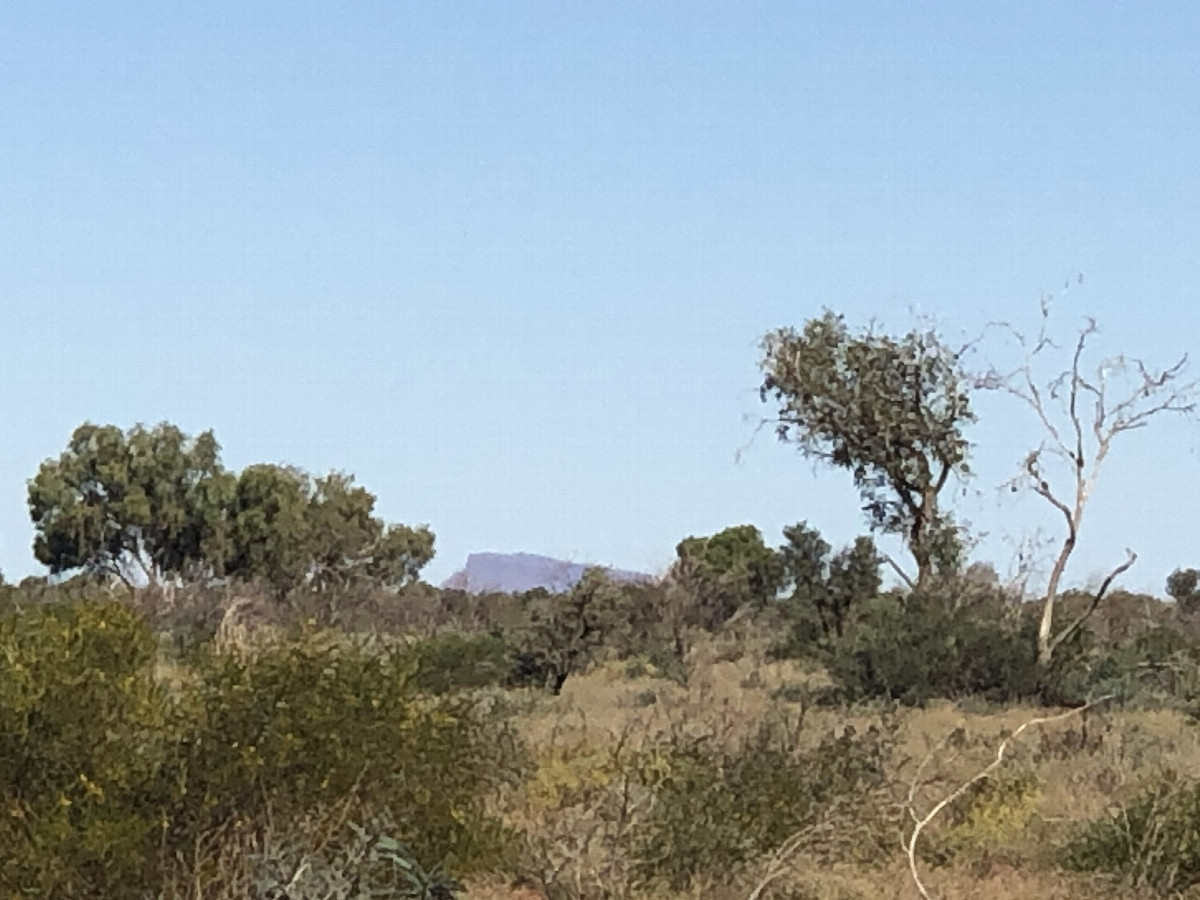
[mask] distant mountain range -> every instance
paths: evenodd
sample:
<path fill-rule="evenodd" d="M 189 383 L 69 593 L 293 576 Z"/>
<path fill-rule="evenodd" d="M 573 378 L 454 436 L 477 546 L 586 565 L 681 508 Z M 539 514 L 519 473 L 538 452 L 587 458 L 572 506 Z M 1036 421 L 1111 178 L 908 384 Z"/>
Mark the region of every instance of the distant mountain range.
<path fill-rule="evenodd" d="M 469 593 L 499 592 L 517 593 L 541 587 L 551 592 L 567 591 L 580 581 L 585 571 L 591 566 L 528 553 L 477 553 L 469 555 L 465 567 L 448 578 L 441 586 L 446 589 L 464 590 Z M 643 573 L 600 567 L 614 580 L 627 582 L 652 580 L 652 576 Z"/>

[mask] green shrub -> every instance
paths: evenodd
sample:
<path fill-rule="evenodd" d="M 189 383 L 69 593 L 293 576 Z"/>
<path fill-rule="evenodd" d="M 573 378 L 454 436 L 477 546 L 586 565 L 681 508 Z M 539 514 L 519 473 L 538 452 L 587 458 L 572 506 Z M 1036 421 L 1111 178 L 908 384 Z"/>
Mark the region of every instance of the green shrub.
<path fill-rule="evenodd" d="M 1153 706 L 1168 705 L 1195 714 L 1200 707 L 1200 649 L 1192 637 L 1173 627 L 1157 625 L 1137 634 L 1133 639 L 1111 648 L 1093 664 L 1090 682 L 1095 694 L 1113 694 L 1121 703 Z"/>
<path fill-rule="evenodd" d="M 0 616 L 0 892 L 0 899 L 27 897 L 138 900 L 157 895 L 186 858 L 190 877 L 208 880 L 221 874 L 230 857 L 195 852 L 229 839 L 251 848 L 267 832 L 286 838 L 286 827 L 333 803 L 352 800 L 367 817 L 389 816 L 414 863 L 434 870 L 443 861 L 461 874 L 504 860 L 510 834 L 482 805 L 498 780 L 520 778 L 522 753 L 511 731 L 467 697 L 432 698 L 417 687 L 418 659 L 404 649 L 378 654 L 356 646 L 322 646 L 304 636 L 245 660 L 205 651 L 193 655 L 194 668 L 172 696 L 153 677 L 158 639 L 132 609 L 122 603 L 89 601 L 72 604 L 42 604 Z"/>
<path fill-rule="evenodd" d="M 651 668 L 646 661 L 639 659 L 635 659 L 627 662 L 624 673 L 625 678 L 631 680 L 635 680 L 648 677 L 652 674 Z"/>
<path fill-rule="evenodd" d="M 657 677 L 666 679 L 682 686 L 686 686 L 690 674 L 688 664 L 676 654 L 669 643 L 663 642 L 655 642 L 649 644 L 645 650 L 644 657 L 649 666 L 653 668 L 653 674 Z"/>
<path fill-rule="evenodd" d="M 1047 670 L 1037 665 L 1035 623 L 1030 616 L 1018 617 L 972 607 L 951 611 L 934 601 L 914 594 L 901 603 L 892 597 L 881 597 L 866 605 L 863 614 L 847 631 L 846 635 L 826 656 L 827 668 L 850 702 L 871 698 L 886 698 L 910 705 L 920 705 L 933 698 L 957 699 L 976 695 L 994 703 L 1033 699 L 1052 704 L 1078 703 L 1086 692 L 1086 671 L 1082 665 L 1087 643 L 1087 632 L 1079 631 L 1073 641 L 1060 647 L 1054 664 Z"/>
<path fill-rule="evenodd" d="M 943 865 L 956 858 L 970 858 L 993 861 L 1029 839 L 1030 828 L 1042 797 L 1038 780 L 1029 772 L 1003 773 L 977 782 L 947 807 L 933 829 L 933 838 L 923 846 L 921 855 L 928 861 Z"/>
<path fill-rule="evenodd" d="M 326 648 L 301 640 L 245 660 L 211 654 L 201 665 L 191 699 L 191 722 L 182 745 L 179 770 L 188 801 L 179 808 L 172 837 L 182 843 L 236 816 L 261 821 L 270 813 L 284 819 L 352 794 L 366 797 L 374 809 L 395 816 L 401 838 L 424 863 L 448 860 L 461 871 L 494 862 L 503 851 L 507 832 L 482 807 L 485 790 L 494 779 L 515 776 L 519 755 L 511 734 L 482 715 L 465 698 L 433 701 L 419 692 L 413 679 L 419 664 L 405 649 L 373 653 L 357 647 Z"/>
<path fill-rule="evenodd" d="M 678 890 L 687 887 L 699 874 L 725 880 L 751 858 L 774 849 L 802 829 L 836 819 L 846 835 L 853 832 L 856 845 L 852 853 L 865 857 L 890 850 L 894 835 L 886 828 L 867 828 L 866 840 L 858 827 L 891 805 L 867 799 L 886 789 L 886 768 L 892 746 L 891 736 L 874 728 L 859 737 L 849 726 L 842 735 L 828 734 L 816 749 L 798 750 L 797 736 L 776 724 L 766 724 L 731 750 L 718 749 L 707 739 L 690 739 L 678 734 L 656 753 L 648 769 L 655 785 L 652 810 L 635 843 L 639 874 L 645 882 L 664 880 Z"/>
<path fill-rule="evenodd" d="M 413 651 L 416 662 L 416 669 L 412 677 L 413 684 L 421 690 L 440 695 L 459 690 L 502 685 L 511 678 L 514 663 L 510 649 L 502 637 L 494 634 L 467 635 L 451 633 L 429 638 L 418 644 Z"/>
<path fill-rule="evenodd" d="M 689 673 L 687 664 L 673 653 L 667 645 L 652 645 L 644 653 L 626 659 L 623 676 L 631 681 L 645 678 L 659 678 L 671 681 L 682 686 L 686 686 Z"/>
<path fill-rule="evenodd" d="M 1182 781 L 1172 773 L 1167 773 L 1159 782 L 1144 791 L 1118 812 L 1091 823 L 1069 843 L 1064 852 L 1065 865 L 1075 870 L 1104 872 L 1117 875 L 1126 886 L 1165 895 L 1175 895 L 1200 882 L 1200 783 Z"/>
<path fill-rule="evenodd" d="M 140 897 L 140 886 L 152 880 L 153 851 L 172 792 L 165 769 L 173 742 L 171 703 L 152 677 L 156 637 L 127 606 L 114 602 L 39 605 L 0 617 L 0 835 L 0 897 L 28 896 L 117 900 Z"/>

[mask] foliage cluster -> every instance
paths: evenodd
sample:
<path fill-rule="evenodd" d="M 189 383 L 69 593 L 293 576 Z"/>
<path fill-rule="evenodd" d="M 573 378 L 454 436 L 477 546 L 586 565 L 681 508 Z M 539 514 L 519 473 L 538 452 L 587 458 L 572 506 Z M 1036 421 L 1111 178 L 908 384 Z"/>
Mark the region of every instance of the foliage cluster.
<path fill-rule="evenodd" d="M 156 647 L 153 636 L 127 607 L 112 602 L 52 606 L 0 616 L 0 807 L 5 812 L 0 818 L 0 896 L 15 897 L 25 892 L 48 898 L 133 896 L 128 886 L 146 883 L 152 866 L 151 853 L 176 793 L 169 768 L 170 755 L 178 745 L 170 701 L 151 673 Z"/>
<path fill-rule="evenodd" d="M 318 591 L 342 590 L 364 583 L 395 590 L 411 582 L 432 557 L 434 538 L 428 528 L 388 525 L 374 515 L 375 496 L 340 472 L 316 478 L 292 466 L 252 465 L 236 475 L 222 467 L 218 444 L 211 430 L 192 439 L 171 423 L 128 430 L 87 423 L 76 429 L 60 457 L 44 461 L 28 487 L 28 503 L 36 534 L 34 555 L 55 574 L 79 570 L 118 577 L 128 585 L 204 584 L 215 579 L 262 580 L 282 599 L 305 587 Z"/>
<path fill-rule="evenodd" d="M 389 839 L 401 841 L 424 866 L 445 861 L 459 872 L 496 864 L 509 844 L 504 827 L 481 804 L 498 782 L 519 777 L 522 755 L 513 735 L 464 698 L 431 699 L 411 682 L 418 665 L 407 653 L 318 644 L 302 637 L 246 660 L 212 653 L 199 656 L 193 674 L 171 694 L 154 678 L 157 639 L 126 604 L 90 602 L 36 606 L 0 617 L 0 844 L 0 896 L 138 898 L 159 888 L 171 867 L 188 859 L 189 877 L 203 881 L 217 877 L 220 859 L 200 851 L 231 826 L 259 834 L 274 821 L 291 821 L 350 797 L 364 816 L 389 814 L 395 825 Z"/>
<path fill-rule="evenodd" d="M 502 635 L 492 632 L 472 635 L 452 632 L 427 638 L 416 643 L 411 653 L 416 663 L 411 682 L 419 689 L 438 696 L 456 691 L 506 684 L 513 679 L 515 663 L 511 647 Z"/>
<path fill-rule="evenodd" d="M 1047 669 L 1037 665 L 1034 621 L 1017 610 L 977 605 L 948 609 L 940 596 L 918 592 L 902 598 L 892 594 L 879 596 L 866 605 L 841 642 L 824 658 L 830 673 L 850 703 L 871 698 L 884 698 L 915 706 L 936 698 L 958 699 L 973 696 L 997 703 L 1034 699 L 1051 704 L 1079 702 L 1086 691 L 1087 674 L 1083 662 L 1087 632 L 1080 632 Z"/>
<path fill-rule="evenodd" d="M 937 839 L 924 846 L 922 855 L 929 861 L 944 863 L 957 858 L 993 860 L 1028 837 L 1042 797 L 1041 786 L 1030 771 L 1018 771 L 1014 773 L 1005 772 L 978 782 L 948 806 L 935 832 Z"/>
<path fill-rule="evenodd" d="M 1077 834 L 1064 851 L 1065 864 L 1077 870 L 1106 872 L 1115 876 L 1127 887 L 1174 897 L 1200 882 L 1200 783 L 1187 781 L 1168 771 L 1161 779 L 1115 812 L 1089 824 Z"/>
<path fill-rule="evenodd" d="M 921 585 L 934 575 L 957 572 L 963 549 L 950 516 L 939 507 L 939 496 L 952 475 L 966 476 L 968 444 L 962 430 L 976 418 L 970 407 L 969 380 L 958 358 L 933 331 L 912 331 L 898 339 L 869 330 L 853 335 L 840 315 L 828 310 L 822 317 L 810 319 L 800 331 L 790 328 L 774 329 L 763 340 L 761 397 L 777 406 L 776 427 L 779 440 L 796 443 L 805 454 L 851 472 L 873 529 L 902 536 L 916 561 Z"/>
<path fill-rule="evenodd" d="M 695 738 L 677 732 L 666 745 L 655 748 L 653 764 L 648 766 L 655 796 L 647 821 L 636 838 L 639 877 L 648 882 L 664 881 L 680 890 L 699 876 L 727 881 L 748 861 L 777 847 L 799 832 L 810 832 L 812 845 L 860 859 L 875 858 L 891 850 L 897 823 L 887 819 L 888 765 L 894 747 L 891 732 L 874 726 L 860 736 L 849 726 L 839 734 L 828 733 L 816 747 L 802 747 L 797 731 L 769 721 L 732 748 L 721 747 L 706 736 Z M 831 845 L 827 827 L 836 819 Z M 850 846 L 836 844 L 839 837 Z"/>
<path fill-rule="evenodd" d="M 760 608 L 775 598 L 785 574 L 782 561 L 777 553 L 766 546 L 758 529 L 751 525 L 729 527 L 710 537 L 689 537 L 678 545 L 674 574 L 691 596 L 689 624 L 712 630 L 727 621 L 743 606 L 749 605 Z"/>

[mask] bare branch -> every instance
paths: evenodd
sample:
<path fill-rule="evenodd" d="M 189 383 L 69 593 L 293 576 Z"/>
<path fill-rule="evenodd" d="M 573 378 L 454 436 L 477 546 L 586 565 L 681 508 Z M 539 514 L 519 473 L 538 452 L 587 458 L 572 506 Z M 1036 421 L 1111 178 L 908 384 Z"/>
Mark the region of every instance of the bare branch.
<path fill-rule="evenodd" d="M 889 554 L 881 553 L 882 560 L 889 564 L 892 568 L 899 576 L 910 590 L 915 589 L 916 585 L 912 578 L 908 576 L 895 560 Z"/>
<path fill-rule="evenodd" d="M 787 872 L 786 864 L 790 858 L 823 823 L 817 823 L 806 827 L 798 831 L 786 840 L 772 856 L 768 863 L 766 872 L 749 895 L 747 900 L 759 900 L 765 890 L 776 880 Z"/>
<path fill-rule="evenodd" d="M 1076 437 L 1076 447 L 1074 457 L 1074 462 L 1077 470 L 1082 469 L 1084 465 L 1083 444 L 1083 433 L 1081 419 L 1078 413 L 1078 397 L 1081 378 L 1080 373 L 1080 361 L 1088 336 L 1097 330 L 1094 319 L 1088 318 L 1088 327 L 1081 331 L 1072 361 L 1070 398 L 1069 405 L 1069 414 Z"/>
<path fill-rule="evenodd" d="M 1073 511 L 1063 502 L 1054 495 L 1040 468 L 1039 461 L 1039 456 L 1042 451 L 1040 449 L 1030 453 L 1026 459 L 1024 465 L 1026 472 L 1030 478 L 1035 492 L 1044 498 L 1064 515 L 1068 525 L 1069 533 L 1074 536 L 1076 526 Z"/>

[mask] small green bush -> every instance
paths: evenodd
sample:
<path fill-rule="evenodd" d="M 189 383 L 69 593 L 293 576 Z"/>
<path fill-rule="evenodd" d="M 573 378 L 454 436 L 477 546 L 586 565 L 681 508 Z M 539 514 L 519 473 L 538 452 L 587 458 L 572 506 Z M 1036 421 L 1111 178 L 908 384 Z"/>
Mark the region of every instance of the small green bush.
<path fill-rule="evenodd" d="M 686 686 L 690 674 L 688 664 L 676 654 L 670 645 L 664 641 L 649 644 L 645 652 L 646 662 L 653 668 L 654 674 L 658 677 L 666 679 L 682 686 Z"/>
<path fill-rule="evenodd" d="M 849 726 L 841 735 L 828 734 L 816 748 L 800 750 L 797 735 L 775 723 L 768 723 L 731 750 L 718 749 L 710 740 L 675 735 L 667 746 L 659 749 L 648 771 L 654 773 L 654 801 L 649 818 L 635 840 L 639 875 L 645 882 L 664 881 L 676 889 L 686 888 L 699 875 L 726 880 L 752 857 L 773 850 L 801 829 L 837 819 L 844 835 L 854 833 L 854 855 L 867 856 L 889 852 L 894 835 L 888 828 L 868 828 L 865 840 L 860 826 L 889 807 L 888 803 L 867 800 L 887 788 L 885 772 L 893 743 L 890 735 L 874 728 L 859 737 Z"/>
<path fill-rule="evenodd" d="M 1074 640 L 1060 647 L 1054 664 L 1047 670 L 1037 664 L 1035 623 L 1030 616 L 1019 617 L 973 607 L 947 611 L 941 603 L 913 594 L 902 603 L 889 595 L 872 601 L 825 658 L 828 671 L 850 702 L 882 697 L 908 705 L 922 705 L 932 698 L 958 699 L 975 695 L 993 703 L 1033 699 L 1053 705 L 1077 703 L 1086 695 L 1086 669 L 1082 666 L 1087 643 L 1087 632 L 1079 631 Z"/>
<path fill-rule="evenodd" d="M 1029 838 L 1031 825 L 1042 797 L 1038 780 L 1029 772 L 1005 772 L 977 782 L 947 807 L 933 830 L 933 838 L 922 847 L 922 858 L 936 864 L 946 864 L 952 860 L 965 858 L 983 861 L 995 861 Z"/>
<path fill-rule="evenodd" d="M 1079 871 L 1105 872 L 1118 876 L 1124 885 L 1144 891 L 1153 891 L 1161 895 L 1175 895 L 1200 882 L 1200 783 L 1183 781 L 1173 773 L 1167 773 L 1158 783 L 1146 789 L 1117 813 L 1090 823 L 1065 847 L 1064 860 L 1067 867 Z"/>
<path fill-rule="evenodd" d="M 417 665 L 412 677 L 413 684 L 421 690 L 440 695 L 459 690 L 502 685 L 511 678 L 514 662 L 510 649 L 502 637 L 495 634 L 466 635 L 451 633 L 429 638 L 418 644 L 413 652 Z"/>
<path fill-rule="evenodd" d="M 506 830 L 481 807 L 486 788 L 496 779 L 517 777 L 520 755 L 512 734 L 482 714 L 465 697 L 434 701 L 419 692 L 413 678 L 420 664 L 404 648 L 373 652 L 358 647 L 326 648 L 301 640 L 245 660 L 212 654 L 199 666 L 199 679 L 191 698 L 189 725 L 182 744 L 179 770 L 187 801 L 179 808 L 172 837 L 183 843 L 233 817 L 285 819 L 351 794 L 366 797 L 375 810 L 392 814 L 398 823 L 398 835 L 424 863 L 448 860 L 462 872 L 497 861 L 505 848 Z"/>

